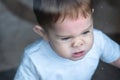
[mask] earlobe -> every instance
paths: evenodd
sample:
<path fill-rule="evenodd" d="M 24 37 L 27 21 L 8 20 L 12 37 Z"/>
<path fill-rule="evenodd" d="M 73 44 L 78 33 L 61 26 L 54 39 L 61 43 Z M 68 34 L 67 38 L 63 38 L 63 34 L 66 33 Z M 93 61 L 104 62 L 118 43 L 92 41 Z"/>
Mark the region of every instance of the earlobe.
<path fill-rule="evenodd" d="M 94 8 L 92 8 L 92 13 L 94 13 Z"/>
<path fill-rule="evenodd" d="M 33 28 L 33 31 L 39 35 L 43 38 L 48 41 L 48 37 L 46 32 L 45 31 L 41 26 L 37 25 L 36 24 Z"/>
<path fill-rule="evenodd" d="M 36 25 L 33 27 L 33 31 L 42 37 L 43 37 L 44 33 L 44 31 L 42 27 L 38 25 Z"/>

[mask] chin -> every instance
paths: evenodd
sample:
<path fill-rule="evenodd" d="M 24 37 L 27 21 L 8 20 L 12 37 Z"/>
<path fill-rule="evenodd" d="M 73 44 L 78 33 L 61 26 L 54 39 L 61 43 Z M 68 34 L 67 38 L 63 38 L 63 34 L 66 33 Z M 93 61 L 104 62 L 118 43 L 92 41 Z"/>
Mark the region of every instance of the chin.
<path fill-rule="evenodd" d="M 76 61 L 81 60 L 85 57 L 81 57 L 79 58 L 73 58 L 69 60 Z"/>

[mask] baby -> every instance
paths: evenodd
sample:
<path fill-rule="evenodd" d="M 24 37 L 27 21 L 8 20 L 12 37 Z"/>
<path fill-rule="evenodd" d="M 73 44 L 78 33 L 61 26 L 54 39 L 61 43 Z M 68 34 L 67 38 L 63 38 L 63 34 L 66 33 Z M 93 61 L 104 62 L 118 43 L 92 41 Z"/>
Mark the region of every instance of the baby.
<path fill-rule="evenodd" d="M 14 80 L 90 80 L 96 69 L 100 59 L 105 62 L 113 65 L 120 68 L 120 45 L 119 45 L 108 37 L 103 33 L 99 30 L 93 28 L 93 15 L 92 17 L 93 11 L 92 4 L 91 0 L 33 0 L 33 7 L 38 23 L 38 25 L 34 26 L 33 30 L 39 35 L 43 38 L 36 41 L 25 49 L 24 56 L 15 76 Z"/>

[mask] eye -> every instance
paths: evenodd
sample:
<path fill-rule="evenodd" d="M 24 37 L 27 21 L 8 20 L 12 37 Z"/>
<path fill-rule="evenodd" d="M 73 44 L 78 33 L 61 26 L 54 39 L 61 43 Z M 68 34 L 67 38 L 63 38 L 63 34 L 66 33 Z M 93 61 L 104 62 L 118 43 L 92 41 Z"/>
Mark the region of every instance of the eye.
<path fill-rule="evenodd" d="M 64 37 L 66 38 L 61 38 L 61 40 L 68 40 L 72 37 Z"/>
<path fill-rule="evenodd" d="M 90 32 L 91 31 L 87 31 L 83 32 L 83 34 L 86 34 Z"/>

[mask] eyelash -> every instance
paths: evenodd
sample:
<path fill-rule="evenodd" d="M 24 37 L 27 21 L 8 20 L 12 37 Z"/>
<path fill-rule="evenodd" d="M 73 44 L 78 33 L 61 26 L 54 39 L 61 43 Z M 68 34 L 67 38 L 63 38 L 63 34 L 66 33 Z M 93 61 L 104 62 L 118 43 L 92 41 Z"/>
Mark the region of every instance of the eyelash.
<path fill-rule="evenodd" d="M 67 37 L 65 38 L 61 38 L 61 40 L 68 40 L 72 37 Z M 91 31 L 87 31 L 83 33 L 84 35 L 89 33 Z"/>
<path fill-rule="evenodd" d="M 86 34 L 90 32 L 91 31 L 87 31 L 82 34 Z"/>
<path fill-rule="evenodd" d="M 71 38 L 69 37 L 65 37 L 67 38 L 61 38 L 61 40 L 67 40 Z"/>

